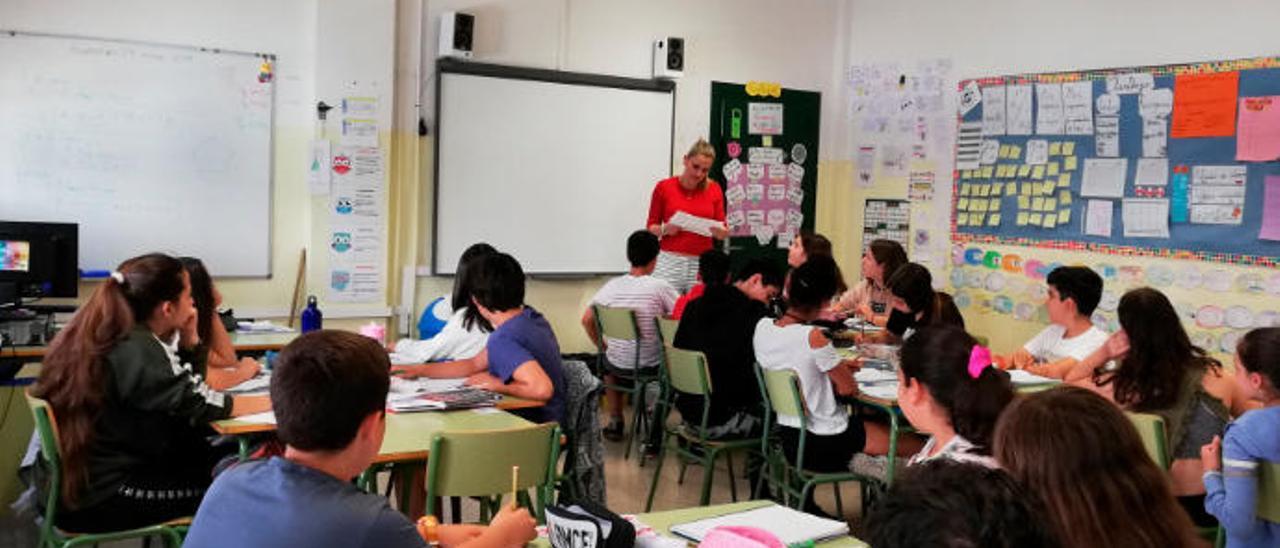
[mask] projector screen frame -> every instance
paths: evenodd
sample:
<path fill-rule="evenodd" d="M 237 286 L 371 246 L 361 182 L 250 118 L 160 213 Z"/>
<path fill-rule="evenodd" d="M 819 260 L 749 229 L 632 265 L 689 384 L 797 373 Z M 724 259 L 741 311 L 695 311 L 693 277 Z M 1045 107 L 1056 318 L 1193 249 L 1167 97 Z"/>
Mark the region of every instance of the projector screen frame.
<path fill-rule="evenodd" d="M 435 130 L 433 145 L 431 264 L 432 276 L 453 276 L 452 272 L 442 272 L 442 264 L 439 249 L 440 160 L 442 84 L 445 74 L 456 74 L 518 80 L 526 80 L 562 84 L 611 88 L 670 94 L 671 113 L 668 163 L 674 160 L 675 152 L 676 82 L 669 80 L 633 78 L 619 76 L 554 70 L 465 61 L 451 58 L 442 58 L 437 61 L 434 110 Z M 531 277 L 563 279 L 593 277 L 619 274 L 625 271 L 620 269 L 615 271 L 526 272 Z"/>

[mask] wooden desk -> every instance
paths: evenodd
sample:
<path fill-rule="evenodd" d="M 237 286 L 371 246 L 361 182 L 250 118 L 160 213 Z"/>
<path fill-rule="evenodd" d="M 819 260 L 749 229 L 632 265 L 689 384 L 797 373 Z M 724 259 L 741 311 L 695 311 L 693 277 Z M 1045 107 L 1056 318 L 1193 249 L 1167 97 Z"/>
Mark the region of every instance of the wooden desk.
<path fill-rule="evenodd" d="M 636 514 L 636 519 L 661 534 L 678 538 L 669 530 L 672 526 L 693 521 L 715 517 L 764 507 L 777 504 L 771 501 L 761 500 L 698 507 L 640 514 Z M 823 541 L 815 545 L 822 547 L 867 547 L 867 544 L 851 536 L 844 536 Z M 544 548 L 551 546 L 546 538 L 536 538 L 529 546 Z"/>
<path fill-rule="evenodd" d="M 249 333 L 235 332 L 229 334 L 233 346 L 237 352 L 263 352 L 272 350 L 277 351 L 299 336 L 298 332 L 276 333 Z M 0 359 L 7 360 L 23 360 L 35 362 L 41 361 L 47 352 L 47 346 L 14 346 L 3 348 L 0 352 Z"/>

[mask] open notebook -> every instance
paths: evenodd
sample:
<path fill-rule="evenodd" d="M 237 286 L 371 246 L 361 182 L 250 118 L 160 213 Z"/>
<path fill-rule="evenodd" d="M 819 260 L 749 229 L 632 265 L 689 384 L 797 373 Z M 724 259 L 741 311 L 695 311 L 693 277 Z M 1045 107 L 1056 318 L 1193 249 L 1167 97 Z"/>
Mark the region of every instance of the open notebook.
<path fill-rule="evenodd" d="M 710 530 L 720 526 L 742 526 L 759 528 L 773 534 L 785 545 L 814 541 L 849 534 L 847 523 L 818 517 L 776 504 L 765 507 L 671 526 L 671 532 L 695 542 L 701 542 Z"/>

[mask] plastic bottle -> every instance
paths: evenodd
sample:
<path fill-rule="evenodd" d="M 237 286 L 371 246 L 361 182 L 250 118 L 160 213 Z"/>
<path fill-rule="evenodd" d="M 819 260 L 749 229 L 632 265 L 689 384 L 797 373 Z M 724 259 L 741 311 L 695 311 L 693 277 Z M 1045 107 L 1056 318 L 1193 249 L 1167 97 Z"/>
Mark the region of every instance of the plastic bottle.
<path fill-rule="evenodd" d="M 317 305 L 317 298 L 313 295 L 307 297 L 307 304 L 301 314 L 301 332 L 306 333 L 311 331 L 318 330 L 322 328 L 323 315 Z"/>

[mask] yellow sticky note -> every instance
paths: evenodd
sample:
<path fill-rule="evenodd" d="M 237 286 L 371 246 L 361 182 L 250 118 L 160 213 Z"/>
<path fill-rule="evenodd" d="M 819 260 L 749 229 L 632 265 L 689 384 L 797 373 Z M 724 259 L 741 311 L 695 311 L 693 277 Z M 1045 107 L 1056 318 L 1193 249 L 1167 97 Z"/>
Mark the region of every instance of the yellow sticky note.
<path fill-rule="evenodd" d="M 1048 196 L 1053 194 L 1055 186 L 1054 181 L 1050 180 L 1042 183 L 1041 186 L 1041 194 Z"/>
<path fill-rule="evenodd" d="M 1033 212 L 1029 214 L 1028 223 L 1034 226 L 1039 226 L 1042 222 L 1043 217 L 1042 213 L 1037 212 Z"/>
<path fill-rule="evenodd" d="M 980 226 L 984 223 L 985 215 L 984 213 L 970 213 L 970 217 L 969 221 L 971 226 Z"/>
<path fill-rule="evenodd" d="M 982 184 L 981 187 L 981 196 L 985 197 L 990 196 L 991 188 L 991 184 Z"/>
<path fill-rule="evenodd" d="M 957 211 L 967 211 L 969 206 L 969 198 L 959 198 L 956 207 Z"/>
<path fill-rule="evenodd" d="M 1046 198 L 1044 208 L 1047 211 L 1053 211 L 1057 209 L 1057 200 L 1054 198 Z"/>
<path fill-rule="evenodd" d="M 1002 178 L 1006 177 L 1007 166 L 1003 165 L 999 165 L 996 169 L 996 174 L 994 175 L 998 178 Z"/>
<path fill-rule="evenodd" d="M 1051 212 L 1045 216 L 1043 220 L 1042 227 L 1048 229 L 1052 229 L 1056 227 L 1057 216 Z"/>
<path fill-rule="evenodd" d="M 1062 154 L 1065 156 L 1070 156 L 1074 155 L 1075 146 L 1074 142 L 1069 141 L 1063 143 L 1062 148 Z"/>
<path fill-rule="evenodd" d="M 1062 188 L 1069 188 L 1071 181 L 1071 175 L 1068 173 L 1063 173 L 1059 175 L 1057 187 Z"/>
<path fill-rule="evenodd" d="M 991 183 L 991 196 L 998 196 L 1002 194 L 1003 190 L 1003 183 L 999 182 Z"/>
<path fill-rule="evenodd" d="M 1017 145 L 1011 145 L 1010 159 L 1014 159 L 1016 160 L 1021 158 L 1022 154 L 1022 148 Z"/>
<path fill-rule="evenodd" d="M 1030 208 L 1031 202 L 1031 197 L 1024 195 L 1018 197 L 1018 205 L 1019 209 L 1025 210 Z"/>
<path fill-rule="evenodd" d="M 765 147 L 771 147 L 772 145 L 772 136 L 768 135 L 766 135 L 762 137 L 762 146 Z"/>
<path fill-rule="evenodd" d="M 960 187 L 960 196 L 971 196 L 971 185 L 967 184 L 962 184 Z"/>
<path fill-rule="evenodd" d="M 1069 156 L 1064 159 L 1064 171 L 1073 171 L 1077 169 L 1077 157 L 1073 156 Z"/>
<path fill-rule="evenodd" d="M 1045 199 L 1041 196 L 1035 196 L 1032 202 L 1032 211 L 1044 211 Z"/>
<path fill-rule="evenodd" d="M 974 173 L 970 170 L 965 170 L 961 171 L 961 180 L 967 180 L 972 178 L 973 174 Z"/>
<path fill-rule="evenodd" d="M 998 212 L 1001 207 L 1001 202 L 1000 198 L 991 198 L 988 202 L 988 212 Z"/>
<path fill-rule="evenodd" d="M 1046 175 L 1051 177 L 1059 175 L 1059 163 L 1055 161 L 1056 162 L 1051 162 L 1046 165 Z"/>
<path fill-rule="evenodd" d="M 1031 175 L 1034 180 L 1040 180 L 1044 178 L 1045 172 L 1045 165 L 1035 165 Z"/>
<path fill-rule="evenodd" d="M 1035 191 L 1035 187 L 1031 183 L 1027 182 L 1023 182 L 1021 186 L 1021 195 L 1028 196 L 1032 195 Z"/>
<path fill-rule="evenodd" d="M 981 178 L 990 179 L 992 177 L 994 166 L 984 166 L 981 170 Z"/>
<path fill-rule="evenodd" d="M 981 199 L 971 201 L 973 206 L 970 211 L 983 213 L 987 212 L 988 208 L 988 201 Z"/>
<path fill-rule="evenodd" d="M 1031 166 L 1024 164 L 1018 167 L 1018 177 L 1026 177 L 1030 175 L 1031 171 Z"/>
<path fill-rule="evenodd" d="M 957 214 L 956 219 L 956 226 L 967 226 L 968 222 L 968 214 L 962 212 Z"/>
<path fill-rule="evenodd" d="M 1010 182 L 1006 184 L 1005 191 L 1005 196 L 1013 196 L 1017 194 L 1018 188 L 1016 182 Z"/>
<path fill-rule="evenodd" d="M 1001 145 L 998 154 L 999 158 L 1008 158 L 1010 154 L 1012 149 L 1012 145 Z"/>
<path fill-rule="evenodd" d="M 1057 156 L 1061 154 L 1061 148 L 1062 142 L 1052 142 L 1049 146 L 1049 156 Z"/>
<path fill-rule="evenodd" d="M 1058 194 L 1058 203 L 1064 206 L 1071 204 L 1072 200 L 1072 193 L 1068 190 L 1061 190 Z"/>
<path fill-rule="evenodd" d="M 1028 213 L 1024 212 L 1018 212 L 1016 219 L 1016 224 L 1019 226 L 1025 226 L 1028 222 Z"/>
<path fill-rule="evenodd" d="M 1057 224 L 1064 225 L 1069 224 L 1070 221 L 1071 211 L 1070 209 L 1063 209 L 1058 212 Z"/>
<path fill-rule="evenodd" d="M 991 227 L 995 227 L 1000 225 L 1001 218 L 1001 214 L 998 213 L 988 216 L 988 221 L 987 225 Z"/>

